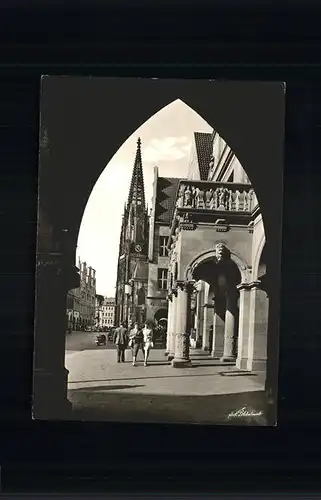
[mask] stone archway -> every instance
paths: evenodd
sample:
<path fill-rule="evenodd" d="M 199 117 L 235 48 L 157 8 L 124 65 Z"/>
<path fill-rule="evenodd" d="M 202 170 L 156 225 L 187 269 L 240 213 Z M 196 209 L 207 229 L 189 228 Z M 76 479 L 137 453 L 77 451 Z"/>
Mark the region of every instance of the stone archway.
<path fill-rule="evenodd" d="M 79 286 L 79 278 L 75 264 L 75 259 L 78 233 L 82 217 L 89 195 L 106 164 L 128 136 L 157 111 L 179 97 L 216 128 L 243 164 L 256 190 L 264 217 L 264 225 L 268 241 L 272 241 L 268 251 L 269 272 L 278 276 L 280 256 L 280 232 L 276 222 L 281 219 L 282 182 L 282 159 L 283 143 L 281 135 L 284 117 L 284 93 L 282 84 L 248 83 L 205 81 L 135 80 L 116 80 L 56 77 L 44 77 L 42 81 L 41 114 L 45 129 L 41 138 L 39 197 L 41 205 L 38 228 L 37 285 L 36 295 L 37 303 L 35 327 L 34 415 L 38 418 L 61 418 L 69 409 L 66 392 L 68 374 L 64 366 L 65 329 L 66 323 L 65 305 L 67 291 Z M 270 314 L 270 330 L 277 330 L 277 317 Z M 277 310 L 272 289 L 271 294 L 270 311 Z M 273 285 L 276 297 L 280 280 L 275 279 Z M 256 157 L 263 151 L 259 170 Z M 119 118 L 109 126 L 109 116 Z"/>
<path fill-rule="evenodd" d="M 197 313 L 202 316 L 201 320 L 202 328 L 201 336 L 203 350 L 210 351 L 212 357 L 231 362 L 236 360 L 238 351 L 237 347 L 238 343 L 239 313 L 239 298 L 238 285 L 245 279 L 247 267 L 239 256 L 234 257 L 226 246 L 221 258 L 218 258 L 216 249 L 210 250 L 199 254 L 190 264 L 186 270 L 186 275 L 185 277 L 187 281 L 195 280 L 200 282 L 207 283 L 202 296 L 199 292 Z M 196 339 L 200 335 L 196 331 Z"/>
<path fill-rule="evenodd" d="M 206 262 L 214 260 L 216 257 L 216 251 L 215 247 L 201 252 L 195 257 L 194 257 L 186 267 L 184 279 L 188 280 L 193 280 L 193 274 L 196 268 L 202 264 Z M 250 280 L 251 274 L 251 269 L 248 263 L 237 253 L 229 248 L 229 252 L 231 260 L 235 263 L 240 273 L 241 280 L 239 281 L 246 283 Z"/>
<path fill-rule="evenodd" d="M 158 323 L 159 322 L 164 319 L 167 320 L 168 313 L 167 309 L 163 308 L 161 308 L 156 311 L 154 315 L 154 321 L 155 319 Z"/>

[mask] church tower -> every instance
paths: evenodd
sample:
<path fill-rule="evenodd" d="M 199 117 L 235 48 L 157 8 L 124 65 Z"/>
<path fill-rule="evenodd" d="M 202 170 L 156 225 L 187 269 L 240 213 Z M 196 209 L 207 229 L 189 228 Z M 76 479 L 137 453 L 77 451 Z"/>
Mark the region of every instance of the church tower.
<path fill-rule="evenodd" d="M 148 245 L 149 225 L 148 210 L 146 206 L 145 199 L 141 146 L 141 141 L 138 137 L 135 159 L 127 201 L 124 206 L 121 229 L 119 249 L 118 267 L 116 289 L 116 323 L 138 321 L 141 323 L 145 321 L 146 305 L 146 298 L 148 275 Z"/>

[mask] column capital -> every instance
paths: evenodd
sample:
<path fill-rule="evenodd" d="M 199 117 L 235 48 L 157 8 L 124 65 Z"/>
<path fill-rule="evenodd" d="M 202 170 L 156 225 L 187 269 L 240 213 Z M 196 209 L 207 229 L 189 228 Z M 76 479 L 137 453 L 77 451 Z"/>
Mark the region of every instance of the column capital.
<path fill-rule="evenodd" d="M 243 290 L 247 290 L 249 291 L 253 289 L 260 289 L 261 287 L 261 281 L 257 280 L 258 281 L 254 281 L 247 283 L 241 283 L 236 287 L 239 291 Z"/>
<path fill-rule="evenodd" d="M 177 287 L 183 291 L 184 291 L 189 294 L 193 292 L 195 281 L 190 281 L 178 280 L 177 283 Z"/>

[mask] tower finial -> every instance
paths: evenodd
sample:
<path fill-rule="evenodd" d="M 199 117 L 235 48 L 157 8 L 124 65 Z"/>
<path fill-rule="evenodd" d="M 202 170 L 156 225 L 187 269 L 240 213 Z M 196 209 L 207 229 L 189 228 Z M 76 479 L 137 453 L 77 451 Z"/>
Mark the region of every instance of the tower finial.
<path fill-rule="evenodd" d="M 137 147 L 132 176 L 129 193 L 127 204 L 127 209 L 132 204 L 137 204 L 142 206 L 142 208 L 145 208 L 145 195 L 144 190 L 143 169 L 142 165 L 141 144 L 141 139 L 139 136 L 137 142 Z"/>

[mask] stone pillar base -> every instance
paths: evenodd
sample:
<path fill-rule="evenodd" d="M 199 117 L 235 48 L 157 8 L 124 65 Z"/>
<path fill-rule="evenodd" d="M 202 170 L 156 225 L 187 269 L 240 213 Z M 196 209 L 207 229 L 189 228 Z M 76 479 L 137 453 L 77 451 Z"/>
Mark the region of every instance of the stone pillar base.
<path fill-rule="evenodd" d="M 250 361 L 246 358 L 237 358 L 236 361 L 236 368 L 240 369 L 241 370 L 248 370 L 248 361 Z"/>
<path fill-rule="evenodd" d="M 221 353 L 215 352 L 217 351 L 212 351 L 210 354 L 213 359 L 221 359 L 222 355 L 222 351 Z"/>
<path fill-rule="evenodd" d="M 188 367 L 192 366 L 192 364 L 191 360 L 181 359 L 174 359 L 176 358 L 172 359 L 172 367 L 175 368 L 181 368 Z"/>
<path fill-rule="evenodd" d="M 235 357 L 231 356 L 223 356 L 220 358 L 220 362 L 235 362 Z"/>
<path fill-rule="evenodd" d="M 169 360 L 167 361 L 172 361 L 174 359 L 174 355 L 173 354 L 169 354 L 167 358 Z"/>
<path fill-rule="evenodd" d="M 255 360 L 248 359 L 247 362 L 247 370 L 252 371 L 266 371 L 266 360 L 260 359 L 253 359 Z"/>
<path fill-rule="evenodd" d="M 209 352 L 210 350 L 210 348 L 208 347 L 204 347 L 201 349 L 205 352 Z"/>
<path fill-rule="evenodd" d="M 47 372 L 41 369 L 34 369 L 33 400 L 33 412 L 32 410 L 33 419 L 59 420 L 71 419 L 72 405 L 67 397 L 68 371 L 65 367 L 62 372 Z"/>

